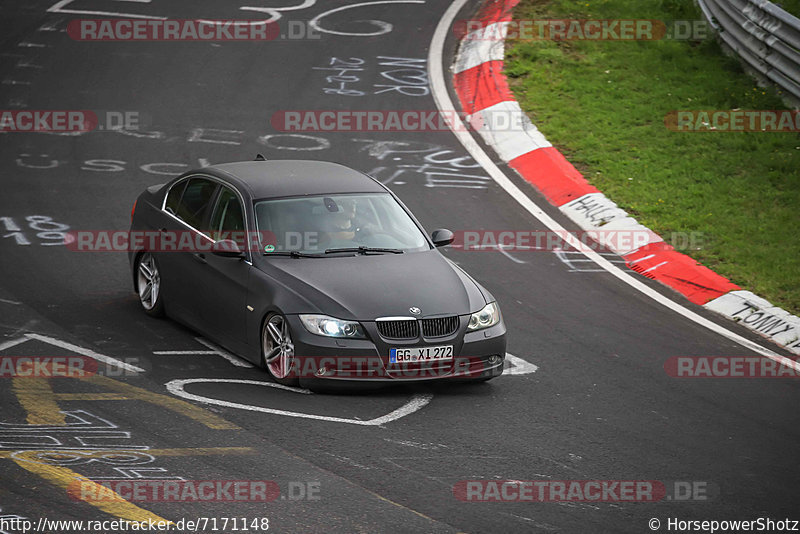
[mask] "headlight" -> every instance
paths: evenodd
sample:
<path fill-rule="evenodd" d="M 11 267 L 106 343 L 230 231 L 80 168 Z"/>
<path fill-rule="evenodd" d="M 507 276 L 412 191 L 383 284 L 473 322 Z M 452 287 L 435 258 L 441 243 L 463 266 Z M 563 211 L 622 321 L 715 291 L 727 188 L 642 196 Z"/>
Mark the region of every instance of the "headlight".
<path fill-rule="evenodd" d="M 468 330 L 473 331 L 490 327 L 499 323 L 500 319 L 500 312 L 496 302 L 493 302 L 488 304 L 481 310 L 471 315 L 468 326 Z"/>
<path fill-rule="evenodd" d="M 330 337 L 345 338 L 365 338 L 363 330 L 360 323 L 352 321 L 346 321 L 323 315 L 299 315 L 301 321 L 306 329 L 313 334 Z"/>

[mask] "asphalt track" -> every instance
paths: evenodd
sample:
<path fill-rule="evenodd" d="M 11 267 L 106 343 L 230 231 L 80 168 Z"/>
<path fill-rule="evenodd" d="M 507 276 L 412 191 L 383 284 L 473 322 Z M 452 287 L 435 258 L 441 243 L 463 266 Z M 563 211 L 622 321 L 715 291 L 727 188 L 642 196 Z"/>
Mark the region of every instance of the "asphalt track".
<path fill-rule="evenodd" d="M 433 31 L 450 2 L 434 0 L 361 6 L 329 14 L 319 22 L 325 29 L 352 34 L 385 31 L 375 37 L 322 33 L 318 39 L 281 39 L 265 43 L 97 43 L 72 41 L 64 31 L 70 19 L 95 16 L 47 11 L 53 0 L 1 7 L 0 108 L 136 111 L 144 120 L 140 131 L 98 131 L 76 136 L 18 133 L 0 134 L 0 356 L 101 354 L 133 364 L 144 371 L 95 381 L 64 379 L 4 379 L 0 385 L 0 516 L 59 519 L 109 519 L 115 517 L 269 517 L 272 532 L 649 532 L 648 520 L 711 520 L 797 517 L 798 386 L 791 379 L 678 379 L 667 376 L 663 365 L 672 356 L 747 356 L 756 354 L 679 316 L 572 254 L 445 251 L 498 297 L 509 331 L 509 352 L 530 364 L 481 386 L 440 385 L 399 388 L 356 395 L 311 395 L 237 381 L 269 382 L 262 370 L 235 365 L 175 322 L 146 318 L 131 291 L 125 253 L 74 253 L 31 226 L 48 218 L 73 230 L 126 230 L 132 202 L 143 188 L 202 164 L 249 159 L 259 152 L 270 158 L 305 158 L 335 161 L 372 173 L 400 195 L 427 228 L 542 230 L 539 224 L 477 167 L 451 132 L 326 132 L 304 137 L 282 135 L 269 124 L 275 111 L 309 109 L 436 110 L 423 73 Z M 640 480 L 705 482 L 712 491 L 708 500 L 644 502 L 480 503 L 459 501 L 452 492 L 457 481 L 470 480 Z M 126 510 L 71 499 L 65 489 L 72 476 L 120 478 L 138 475 L 203 480 L 274 480 L 286 498 L 269 503 L 139 503 Z M 75 0 L 70 9 L 180 18 L 239 19 L 260 14 L 211 1 L 123 2 Z M 355 2 L 307 2 L 299 9 L 282 12 L 281 28 Z M 166 384 L 189 379 L 217 380 L 184 386 L 193 395 L 250 406 L 250 410 L 182 400 L 168 391 Z M 360 68 L 344 88 L 364 94 L 338 94 L 332 63 Z M 761 339 L 692 305 L 693 310 L 760 344 Z M 290 487 L 319 487 L 318 499 L 291 499 Z M 419 404 L 380 424 L 363 424 L 406 406 L 415 398 Z M 125 458 L 107 455 L 113 449 L 140 451 Z M 508 173 L 536 201 L 537 192 Z M 67 449 L 54 458 L 36 450 Z M 547 213 L 572 229 L 554 208 Z M 452 37 L 443 56 L 452 57 Z"/>

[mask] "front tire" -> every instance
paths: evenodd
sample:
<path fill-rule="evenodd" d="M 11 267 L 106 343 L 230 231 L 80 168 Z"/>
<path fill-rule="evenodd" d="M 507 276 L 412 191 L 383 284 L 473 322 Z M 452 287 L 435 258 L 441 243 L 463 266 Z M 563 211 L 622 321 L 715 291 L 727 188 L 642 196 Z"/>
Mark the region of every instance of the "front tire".
<path fill-rule="evenodd" d="M 262 364 L 277 383 L 290 386 L 298 386 L 299 382 L 294 364 L 294 347 L 288 322 L 285 317 L 277 313 L 270 313 L 265 320 L 262 329 Z"/>
<path fill-rule="evenodd" d="M 153 317 L 160 317 L 164 316 L 164 306 L 161 288 L 161 274 L 155 257 L 148 251 L 139 256 L 136 265 L 136 288 L 140 302 L 145 313 Z"/>

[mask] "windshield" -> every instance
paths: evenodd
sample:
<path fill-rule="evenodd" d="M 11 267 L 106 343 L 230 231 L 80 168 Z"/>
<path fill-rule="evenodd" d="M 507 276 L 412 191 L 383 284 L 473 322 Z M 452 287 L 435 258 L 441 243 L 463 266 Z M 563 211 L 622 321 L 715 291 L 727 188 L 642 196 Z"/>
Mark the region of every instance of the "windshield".
<path fill-rule="evenodd" d="M 363 247 L 389 249 L 395 249 L 405 252 L 423 251 L 430 248 L 422 232 L 395 199 L 389 193 L 332 195 L 256 201 L 255 206 L 256 219 L 262 242 L 262 249 L 266 254 L 295 251 L 306 253 L 322 253 L 331 249 Z"/>

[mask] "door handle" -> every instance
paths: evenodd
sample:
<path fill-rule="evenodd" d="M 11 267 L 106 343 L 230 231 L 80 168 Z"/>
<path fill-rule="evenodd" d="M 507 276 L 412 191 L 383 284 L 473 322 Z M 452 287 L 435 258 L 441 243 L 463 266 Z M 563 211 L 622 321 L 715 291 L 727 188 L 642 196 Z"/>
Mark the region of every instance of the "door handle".
<path fill-rule="evenodd" d="M 201 253 L 193 253 L 192 255 L 192 259 L 193 259 L 199 263 L 204 264 L 208 263 L 207 262 L 205 258 L 205 254 Z"/>

